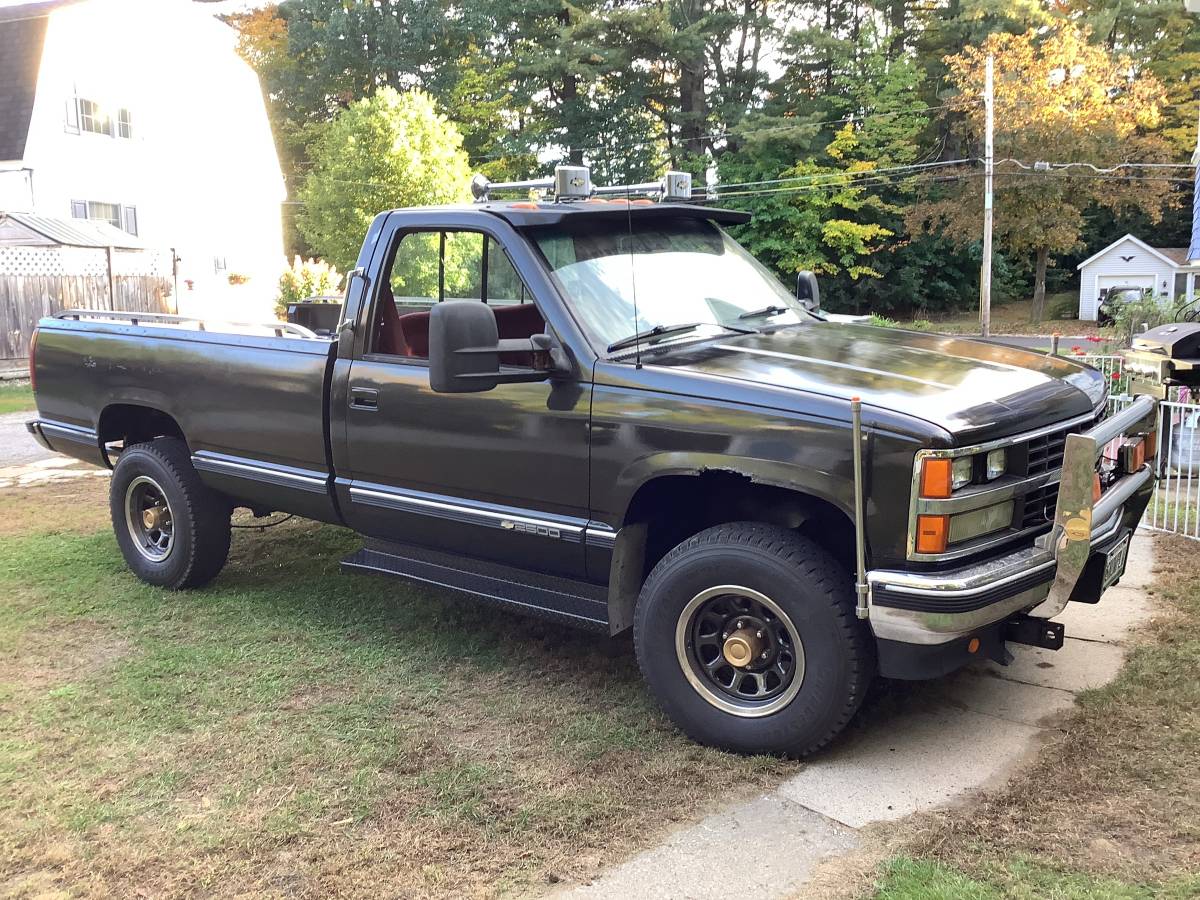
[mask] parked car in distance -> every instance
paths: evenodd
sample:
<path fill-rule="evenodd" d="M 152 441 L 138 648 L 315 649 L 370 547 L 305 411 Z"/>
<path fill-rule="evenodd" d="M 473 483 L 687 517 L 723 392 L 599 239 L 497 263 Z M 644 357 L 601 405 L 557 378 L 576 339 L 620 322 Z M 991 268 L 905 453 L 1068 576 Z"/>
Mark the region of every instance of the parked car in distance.
<path fill-rule="evenodd" d="M 1151 290 L 1135 285 L 1118 285 L 1107 289 L 1104 293 L 1098 306 L 1097 317 L 1097 325 L 1101 327 L 1109 326 L 1114 324 L 1120 309 L 1123 305 L 1139 302 L 1151 294 Z"/>
<path fill-rule="evenodd" d="M 232 508 L 286 512 L 353 528 L 365 541 L 343 566 L 453 588 L 495 605 L 614 635 L 632 630 L 638 662 L 651 691 L 675 724 L 698 741 L 740 752 L 806 754 L 825 746 L 854 716 L 873 677 L 934 678 L 978 659 L 1008 660 L 1008 641 L 1060 647 L 1063 627 L 1051 620 L 1071 601 L 1093 603 L 1122 575 L 1129 541 L 1151 494 L 1155 402 L 1145 397 L 1106 417 L 1107 380 L 1085 364 L 992 343 L 824 320 L 814 291 L 800 301 L 727 233 L 748 214 L 696 205 L 669 172 L 660 202 L 593 191 L 585 170 L 562 167 L 552 199 L 501 203 L 483 182 L 472 205 L 394 210 L 378 214 L 367 233 L 332 337 L 277 323 L 257 332 L 176 318 L 78 311 L 42 320 L 31 361 L 38 412 L 29 429 L 45 446 L 113 469 L 110 504 L 116 542 L 137 577 L 167 588 L 199 587 L 218 575 L 227 558 Z M 1126 449 L 1117 460 L 1101 459 L 1101 448 L 1118 436 Z"/>

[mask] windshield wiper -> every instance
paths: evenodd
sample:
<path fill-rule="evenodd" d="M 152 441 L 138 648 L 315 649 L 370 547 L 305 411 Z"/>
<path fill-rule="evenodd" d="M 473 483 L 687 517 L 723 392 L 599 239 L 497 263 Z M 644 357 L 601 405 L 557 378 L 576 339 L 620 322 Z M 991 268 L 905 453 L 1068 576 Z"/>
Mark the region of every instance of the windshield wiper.
<path fill-rule="evenodd" d="M 607 349 L 610 353 L 646 342 L 651 342 L 656 339 L 686 333 L 705 326 L 711 326 L 720 328 L 740 334 L 750 334 L 755 333 L 753 329 L 741 328 L 720 323 L 706 322 L 694 322 L 672 325 L 658 325 L 618 340 L 609 345 Z"/>
<path fill-rule="evenodd" d="M 769 317 L 792 311 L 789 307 L 774 305 L 770 305 L 756 310 L 748 311 L 743 313 L 738 316 L 739 320 L 747 320 L 751 319 Z"/>

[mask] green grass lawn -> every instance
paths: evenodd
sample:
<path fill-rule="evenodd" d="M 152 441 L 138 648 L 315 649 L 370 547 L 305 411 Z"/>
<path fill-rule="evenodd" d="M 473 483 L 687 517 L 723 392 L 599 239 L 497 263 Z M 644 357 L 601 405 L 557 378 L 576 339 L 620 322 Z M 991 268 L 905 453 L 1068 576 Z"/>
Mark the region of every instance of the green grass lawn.
<path fill-rule="evenodd" d="M 0 414 L 24 411 L 33 411 L 35 407 L 33 392 L 28 382 L 0 382 Z"/>
<path fill-rule="evenodd" d="M 452 896 L 517 893 L 586 875 L 686 820 L 748 795 L 795 770 L 795 764 L 731 756 L 699 747 L 673 731 L 647 699 L 629 652 L 610 653 L 605 640 L 392 581 L 340 573 L 337 561 L 357 545 L 349 531 L 294 521 L 264 532 L 235 531 L 233 555 L 223 575 L 205 590 L 174 594 L 140 584 L 127 572 L 105 523 L 104 481 L 88 480 L 13 491 L 0 496 L 0 879 L 5 895 L 133 896 L 174 894 Z M 47 509 L 72 510 L 68 518 L 44 515 Z"/>
<path fill-rule="evenodd" d="M 1119 677 L 1108 686 L 1082 694 L 1077 711 L 1064 723 L 1064 735 L 1050 743 L 1027 769 L 1002 790 L 963 810 L 925 817 L 898 840 L 898 851 L 877 879 L 875 900 L 988 900 L 1010 898 L 1081 900 L 1200 897 L 1200 690 L 1200 570 L 1195 563 L 1198 544 L 1181 538 L 1158 538 L 1158 593 L 1163 609 L 1133 651 Z"/>

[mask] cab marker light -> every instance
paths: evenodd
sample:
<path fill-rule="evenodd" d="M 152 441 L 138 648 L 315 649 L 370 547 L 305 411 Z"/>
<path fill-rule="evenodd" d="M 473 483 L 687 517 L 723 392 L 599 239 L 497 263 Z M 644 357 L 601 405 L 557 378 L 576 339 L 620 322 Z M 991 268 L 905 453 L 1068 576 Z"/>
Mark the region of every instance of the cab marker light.
<path fill-rule="evenodd" d="M 1146 459 L 1155 459 L 1157 451 L 1157 429 L 1146 432 L 1143 436 L 1144 454 Z"/>

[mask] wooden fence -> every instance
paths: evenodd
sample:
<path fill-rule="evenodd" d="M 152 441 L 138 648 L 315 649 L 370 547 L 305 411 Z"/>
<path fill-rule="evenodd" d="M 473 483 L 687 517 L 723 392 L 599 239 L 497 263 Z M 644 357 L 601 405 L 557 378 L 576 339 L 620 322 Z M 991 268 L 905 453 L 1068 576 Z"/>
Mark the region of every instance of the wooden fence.
<path fill-rule="evenodd" d="M 28 358 L 28 344 L 40 318 L 71 308 L 173 313 L 172 255 L 170 251 L 54 246 L 0 246 L 0 361 Z"/>

